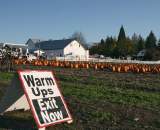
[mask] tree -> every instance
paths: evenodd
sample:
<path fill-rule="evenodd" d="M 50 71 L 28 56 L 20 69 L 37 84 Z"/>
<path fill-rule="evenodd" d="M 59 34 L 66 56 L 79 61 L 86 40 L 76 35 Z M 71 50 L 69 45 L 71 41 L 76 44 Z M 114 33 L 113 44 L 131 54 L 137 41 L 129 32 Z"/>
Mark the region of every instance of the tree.
<path fill-rule="evenodd" d="M 132 40 L 132 43 L 136 45 L 137 43 L 138 45 L 139 40 L 139 36 L 135 33 L 134 33 L 131 40 Z"/>
<path fill-rule="evenodd" d="M 105 42 L 102 38 L 100 44 L 103 45 L 105 44 Z"/>
<path fill-rule="evenodd" d="M 81 33 L 83 32 L 74 32 L 71 37 L 71 38 L 76 40 L 82 44 L 86 45 L 87 43 L 85 38 L 83 34 Z"/>
<path fill-rule="evenodd" d="M 105 41 L 103 40 L 105 39 L 100 39 L 102 40 L 98 43 L 93 44 L 93 45 L 90 49 L 90 54 L 97 54 L 107 56 L 113 57 L 113 52 L 116 46 L 116 39 L 111 37 L 107 37 Z"/>
<path fill-rule="evenodd" d="M 117 55 L 114 56 L 118 57 L 122 57 L 120 56 L 125 57 L 127 57 L 125 56 L 132 54 L 130 53 L 134 51 L 131 49 L 132 45 L 132 43 L 130 39 L 128 38 L 126 38 L 126 36 L 123 26 L 121 26 L 120 31 L 118 37 L 117 46 L 115 50 L 116 52 L 113 53 Z"/>
<path fill-rule="evenodd" d="M 155 36 L 153 32 L 152 33 L 152 30 L 146 39 L 145 46 L 147 49 L 156 47 L 156 41 L 157 41 Z"/>
<path fill-rule="evenodd" d="M 145 43 L 144 39 L 140 36 L 139 35 L 139 40 L 137 46 L 137 50 L 138 52 L 144 49 L 145 47 Z"/>
<path fill-rule="evenodd" d="M 120 31 L 118 37 L 118 42 L 123 41 L 126 39 L 125 30 L 124 32 L 124 28 L 125 27 L 121 26 Z"/>
<path fill-rule="evenodd" d="M 160 47 L 160 38 L 158 41 L 158 45 L 156 46 Z"/>
<path fill-rule="evenodd" d="M 132 55 L 134 51 L 133 52 L 133 48 L 134 50 L 133 45 L 129 37 L 127 38 L 126 39 L 122 41 L 122 40 L 118 42 L 117 46 L 115 51 L 118 51 L 113 53 L 116 54 L 116 57 L 122 57 L 120 56 L 125 57 L 129 55 Z"/>
<path fill-rule="evenodd" d="M 113 54 L 113 52 L 116 46 L 116 39 L 114 38 L 112 38 L 112 35 L 111 37 L 107 37 L 105 41 L 105 47 L 104 45 L 105 50 L 104 55 L 107 56 L 114 57 Z"/>
<path fill-rule="evenodd" d="M 157 48 L 153 48 L 147 49 L 144 57 L 144 60 L 150 60 L 155 61 L 160 60 L 160 48 L 156 47 Z"/>
<path fill-rule="evenodd" d="M 91 55 L 96 54 L 98 54 L 98 45 L 100 44 L 96 43 L 93 43 L 93 44 L 90 48 L 89 50 Z"/>
<path fill-rule="evenodd" d="M 132 41 L 129 37 L 127 38 L 126 39 L 126 43 L 125 41 L 126 47 L 126 57 L 128 55 L 132 55 L 134 53 L 134 49 Z"/>
<path fill-rule="evenodd" d="M 104 49 L 105 43 L 105 42 L 102 38 L 101 41 L 99 45 L 98 46 L 98 54 L 103 55 L 104 55 L 104 51 L 105 47 Z"/>
<path fill-rule="evenodd" d="M 133 45 L 133 53 L 136 54 L 139 52 L 138 47 L 138 43 L 140 39 L 140 35 L 138 36 L 135 32 L 132 36 L 131 41 Z"/>

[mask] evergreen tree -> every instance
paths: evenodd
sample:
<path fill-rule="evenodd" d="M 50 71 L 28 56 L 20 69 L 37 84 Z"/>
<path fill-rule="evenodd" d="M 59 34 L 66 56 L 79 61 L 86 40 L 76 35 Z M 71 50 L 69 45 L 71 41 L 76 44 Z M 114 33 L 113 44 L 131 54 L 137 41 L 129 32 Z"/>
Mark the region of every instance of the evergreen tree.
<path fill-rule="evenodd" d="M 134 51 L 134 50 L 132 42 L 129 37 L 127 38 L 123 41 L 118 42 L 117 47 L 115 51 L 117 51 L 116 54 L 117 56 L 115 57 L 119 56 L 118 57 L 122 56 L 123 57 L 127 57 L 125 56 L 132 55 Z"/>
<path fill-rule="evenodd" d="M 98 51 L 99 49 L 98 54 L 100 55 L 104 55 L 105 54 L 105 50 L 104 45 L 105 47 L 105 43 L 104 39 L 101 39 L 101 41 L 99 45 L 98 46 Z"/>
<path fill-rule="evenodd" d="M 123 41 L 126 39 L 125 31 L 124 30 L 123 26 L 121 26 L 120 31 L 118 37 L 118 42 Z"/>
<path fill-rule="evenodd" d="M 139 40 L 137 46 L 137 50 L 138 52 L 144 49 L 145 47 L 145 43 L 144 39 L 140 36 L 139 35 Z"/>
<path fill-rule="evenodd" d="M 116 39 L 115 39 L 111 37 L 107 37 L 106 39 L 104 49 L 105 47 L 105 56 L 109 56 L 112 57 L 113 55 L 113 51 L 116 46 Z"/>
<path fill-rule="evenodd" d="M 103 45 L 104 45 L 105 42 L 102 38 L 100 44 Z"/>
<path fill-rule="evenodd" d="M 125 57 L 127 54 L 127 45 L 128 47 L 127 43 L 129 43 L 126 38 L 125 32 L 123 26 L 121 26 L 120 31 L 118 37 L 117 46 L 115 50 L 116 51 L 118 51 L 113 53 L 116 54 L 116 57 L 121 57 L 119 56 Z"/>
<path fill-rule="evenodd" d="M 140 39 L 140 38 L 135 32 L 132 36 L 131 41 L 133 45 L 133 54 L 137 54 L 138 53 L 138 49 L 137 46 L 138 48 L 138 43 Z"/>
<path fill-rule="evenodd" d="M 147 49 L 156 47 L 156 38 L 153 32 L 151 31 L 149 35 L 146 39 L 145 46 Z"/>
<path fill-rule="evenodd" d="M 137 43 L 138 45 L 139 37 L 135 32 L 132 37 L 132 43 L 136 45 Z"/>
<path fill-rule="evenodd" d="M 134 52 L 134 46 L 131 39 L 129 37 L 127 38 L 126 39 L 126 53 L 127 57 L 128 55 L 132 56 Z"/>
<path fill-rule="evenodd" d="M 91 55 L 96 54 L 98 54 L 98 47 L 99 43 L 92 43 L 94 44 L 90 47 L 89 51 Z"/>
<path fill-rule="evenodd" d="M 156 46 L 160 47 L 160 38 L 158 41 L 158 45 Z"/>

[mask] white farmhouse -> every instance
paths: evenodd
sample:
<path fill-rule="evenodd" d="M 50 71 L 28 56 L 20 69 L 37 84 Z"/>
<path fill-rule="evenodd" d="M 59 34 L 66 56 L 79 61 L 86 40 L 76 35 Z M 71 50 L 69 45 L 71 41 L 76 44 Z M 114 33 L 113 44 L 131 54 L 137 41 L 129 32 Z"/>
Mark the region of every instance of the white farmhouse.
<path fill-rule="evenodd" d="M 70 57 L 75 58 L 81 60 L 81 59 L 86 60 L 88 60 L 89 54 L 89 50 L 87 50 L 85 46 L 73 39 L 64 39 L 62 40 L 53 40 L 43 41 L 35 44 L 36 48 L 38 48 L 44 51 L 46 55 L 47 58 L 50 59 L 51 59 L 55 57 L 66 57 L 64 58 Z"/>

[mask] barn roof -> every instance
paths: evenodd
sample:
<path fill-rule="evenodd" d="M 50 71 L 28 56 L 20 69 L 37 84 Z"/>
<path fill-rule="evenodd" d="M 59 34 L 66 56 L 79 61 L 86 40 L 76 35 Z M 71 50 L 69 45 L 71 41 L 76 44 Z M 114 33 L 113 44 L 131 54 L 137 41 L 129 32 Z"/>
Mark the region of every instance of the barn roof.
<path fill-rule="evenodd" d="M 35 44 L 43 41 L 44 40 L 31 38 L 29 39 L 28 40 L 26 44 L 28 44 L 29 41 L 31 41 Z"/>
<path fill-rule="evenodd" d="M 0 48 L 4 47 L 6 45 L 10 47 L 11 48 L 20 48 L 27 49 L 27 45 L 23 44 L 9 43 L 0 43 Z"/>
<path fill-rule="evenodd" d="M 35 44 L 37 48 L 39 48 L 43 50 L 53 50 L 64 49 L 67 45 L 73 41 L 73 39 L 65 39 L 61 40 L 55 40 L 43 41 Z"/>

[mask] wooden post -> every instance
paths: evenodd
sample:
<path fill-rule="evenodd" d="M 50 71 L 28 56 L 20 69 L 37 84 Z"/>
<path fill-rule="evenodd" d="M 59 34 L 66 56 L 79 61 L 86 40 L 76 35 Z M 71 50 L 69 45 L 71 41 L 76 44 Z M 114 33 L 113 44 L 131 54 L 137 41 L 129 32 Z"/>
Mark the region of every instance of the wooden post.
<path fill-rule="evenodd" d="M 45 130 L 45 127 L 41 128 L 37 129 L 39 130 Z"/>

